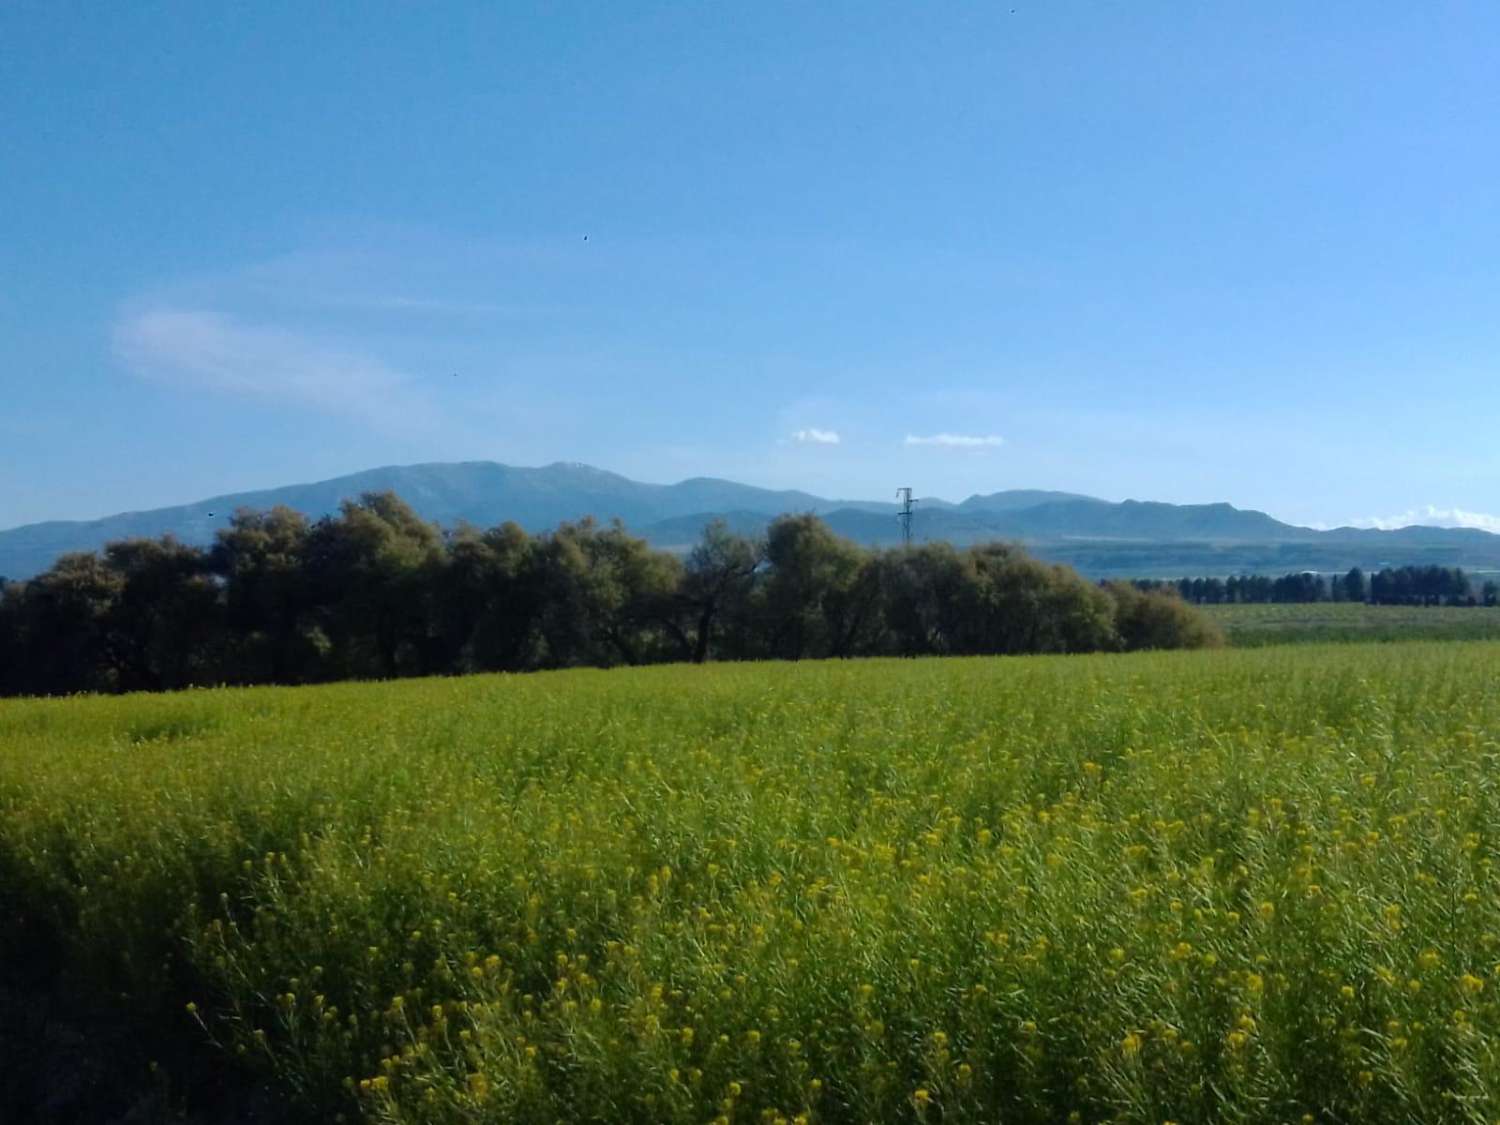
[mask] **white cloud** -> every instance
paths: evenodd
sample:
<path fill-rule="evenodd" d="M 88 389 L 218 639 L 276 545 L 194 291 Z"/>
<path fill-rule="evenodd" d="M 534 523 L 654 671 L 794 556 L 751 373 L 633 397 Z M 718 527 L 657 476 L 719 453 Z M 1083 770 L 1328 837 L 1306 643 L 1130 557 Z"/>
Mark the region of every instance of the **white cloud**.
<path fill-rule="evenodd" d="M 997 447 L 1003 444 L 1003 438 L 993 435 L 966 435 L 943 432 L 927 436 L 907 435 L 903 443 L 908 446 L 931 446 L 954 449 L 974 450 Z"/>
<path fill-rule="evenodd" d="M 217 312 L 157 306 L 124 316 L 115 326 L 114 351 L 139 377 L 165 385 L 236 395 L 311 407 L 332 414 L 341 414 L 388 432 L 408 433 L 430 429 L 438 420 L 430 400 L 411 385 L 407 377 L 375 358 L 279 328 L 247 324 Z"/>
<path fill-rule="evenodd" d="M 816 428 L 805 428 L 794 431 L 792 438 L 796 443 L 805 444 L 836 445 L 841 441 L 839 434 L 835 431 Z"/>
<path fill-rule="evenodd" d="M 1352 521 L 1351 526 L 1357 527 L 1390 530 L 1416 525 L 1447 528 L 1472 528 L 1500 534 L 1500 516 L 1469 511 L 1456 508 L 1442 508 L 1432 505 L 1386 517 L 1371 517 Z"/>

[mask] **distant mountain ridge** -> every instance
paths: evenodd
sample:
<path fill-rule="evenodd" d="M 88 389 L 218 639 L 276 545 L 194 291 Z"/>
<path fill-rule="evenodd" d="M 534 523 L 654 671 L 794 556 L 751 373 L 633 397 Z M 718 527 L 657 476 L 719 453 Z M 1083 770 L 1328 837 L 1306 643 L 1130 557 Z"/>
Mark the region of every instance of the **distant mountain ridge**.
<path fill-rule="evenodd" d="M 861 500 L 830 500 L 797 490 L 770 490 L 705 476 L 667 485 L 637 482 L 618 474 L 569 461 L 529 469 L 482 461 L 383 467 L 318 482 L 220 496 L 179 506 L 119 514 L 92 521 L 51 521 L 0 531 L 0 575 L 23 579 L 44 570 L 63 552 L 98 549 L 111 540 L 171 533 L 185 542 L 208 545 L 238 507 L 264 509 L 283 504 L 314 518 L 336 512 L 341 502 L 369 491 L 394 490 L 425 518 L 450 527 L 462 521 L 488 527 L 511 519 L 534 533 L 590 515 L 603 520 L 619 518 L 633 531 L 661 547 L 686 548 L 712 518 L 724 518 L 735 530 L 753 535 L 783 512 L 815 512 L 840 534 L 870 545 L 899 542 L 894 502 Z M 1068 562 L 1086 573 L 1151 575 L 1227 573 L 1234 570 L 1335 569 L 1428 562 L 1481 569 L 1500 566 L 1500 536 L 1472 529 L 1405 528 L 1395 532 L 1347 528 L 1323 531 L 1286 524 L 1260 512 L 1219 504 L 1183 505 L 1129 500 L 1117 503 L 1071 493 L 1040 490 L 1008 490 L 952 503 L 934 498 L 918 501 L 914 538 L 963 544 L 994 539 L 1020 540 L 1040 556 Z"/>

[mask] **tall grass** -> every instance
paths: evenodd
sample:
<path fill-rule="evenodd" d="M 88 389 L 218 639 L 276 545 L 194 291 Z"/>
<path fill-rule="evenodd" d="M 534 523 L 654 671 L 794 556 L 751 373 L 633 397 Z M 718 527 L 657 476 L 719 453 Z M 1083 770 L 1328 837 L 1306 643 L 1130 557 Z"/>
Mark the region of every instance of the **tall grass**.
<path fill-rule="evenodd" d="M 1094 657 L 718 666 L 0 704 L 0 941 L 120 1000 L 144 1026 L 213 1041 L 245 1066 L 271 1074 L 313 1112 L 388 1121 L 1484 1121 L 1500 1116 L 1500 908 L 1493 859 L 1500 836 L 1500 644 L 1443 644 Z"/>
<path fill-rule="evenodd" d="M 1324 602 L 1308 603 L 1209 605 L 1197 607 L 1207 618 L 1221 628 L 1233 647 L 1255 647 L 1275 644 L 1302 643 L 1391 642 L 1423 640 L 1500 640 L 1500 610 L 1493 607 L 1419 606 L 1398 606 Z"/>

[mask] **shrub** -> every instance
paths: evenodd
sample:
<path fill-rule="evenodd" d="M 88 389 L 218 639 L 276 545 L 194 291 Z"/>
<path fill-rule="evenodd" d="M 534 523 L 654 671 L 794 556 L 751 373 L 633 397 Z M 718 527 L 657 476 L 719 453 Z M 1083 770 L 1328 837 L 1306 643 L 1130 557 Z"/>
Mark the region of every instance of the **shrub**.
<path fill-rule="evenodd" d="M 1105 587 L 1115 602 L 1115 626 L 1122 647 L 1128 651 L 1156 649 L 1222 647 L 1225 637 L 1218 625 L 1173 592 L 1165 590 L 1142 591 L 1127 583 L 1114 581 Z"/>

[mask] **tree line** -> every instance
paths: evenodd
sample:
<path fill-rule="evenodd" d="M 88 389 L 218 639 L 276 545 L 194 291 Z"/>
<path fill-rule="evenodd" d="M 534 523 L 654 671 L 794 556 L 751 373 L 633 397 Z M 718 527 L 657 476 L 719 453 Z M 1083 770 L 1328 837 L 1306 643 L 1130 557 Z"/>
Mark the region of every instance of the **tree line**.
<path fill-rule="evenodd" d="M 1147 591 L 1174 590 L 1186 601 L 1196 604 L 1351 602 L 1387 605 L 1495 606 L 1500 603 L 1500 584 L 1491 578 L 1479 584 L 1461 568 L 1413 565 L 1382 569 L 1368 575 L 1358 566 L 1344 574 L 1327 575 L 1309 571 L 1292 573 L 1277 577 L 1257 575 L 1239 575 L 1226 578 L 1182 578 L 1175 580 L 1136 580 L 1132 585 Z"/>
<path fill-rule="evenodd" d="M 295 684 L 337 680 L 685 661 L 1105 651 L 1219 644 L 1217 629 L 1172 592 L 1088 583 L 1069 568 L 1042 564 L 1011 544 L 993 543 L 961 550 L 942 543 L 873 551 L 837 536 L 813 515 L 780 516 L 757 540 L 739 536 L 715 522 L 685 557 L 652 548 L 619 525 L 585 520 L 533 536 L 512 522 L 487 530 L 465 525 L 444 532 L 387 491 L 344 503 L 338 515 L 311 521 L 291 509 L 239 510 L 207 549 L 166 538 L 115 541 L 99 552 L 64 554 L 49 570 L 25 582 L 0 583 L 0 695 L 153 690 L 220 684 Z"/>

